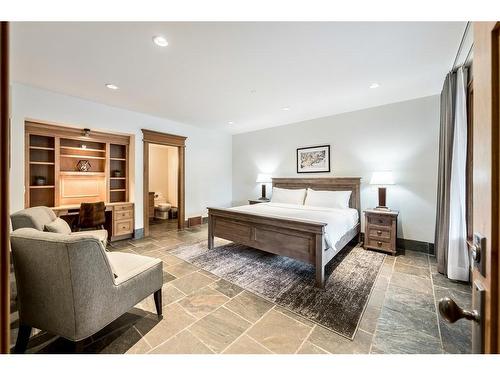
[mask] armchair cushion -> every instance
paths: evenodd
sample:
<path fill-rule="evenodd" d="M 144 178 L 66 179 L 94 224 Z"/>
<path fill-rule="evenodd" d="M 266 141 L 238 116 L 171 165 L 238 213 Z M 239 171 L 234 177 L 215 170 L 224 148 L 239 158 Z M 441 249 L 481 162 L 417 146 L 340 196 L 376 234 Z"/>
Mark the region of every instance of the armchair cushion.
<path fill-rule="evenodd" d="M 60 218 L 56 218 L 55 220 L 50 223 L 46 224 L 45 225 L 45 231 L 63 234 L 71 234 L 71 229 L 67 222 L 64 220 Z"/>
<path fill-rule="evenodd" d="M 116 286 L 132 278 L 162 262 L 161 259 L 153 258 L 134 254 L 119 252 L 107 252 L 106 254 L 111 268 L 116 276 L 115 281 L 114 280 Z"/>
<path fill-rule="evenodd" d="M 108 234 L 107 230 L 103 229 L 98 229 L 100 230 L 92 230 L 77 232 L 71 232 L 71 236 L 92 236 L 98 239 L 103 245 L 106 249 Z"/>

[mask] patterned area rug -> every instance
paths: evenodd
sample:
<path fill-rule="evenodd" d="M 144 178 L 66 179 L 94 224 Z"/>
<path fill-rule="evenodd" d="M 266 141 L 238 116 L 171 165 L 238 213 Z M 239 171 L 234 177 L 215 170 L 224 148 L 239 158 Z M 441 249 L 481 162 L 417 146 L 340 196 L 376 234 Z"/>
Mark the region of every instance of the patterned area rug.
<path fill-rule="evenodd" d="M 184 260 L 271 301 L 338 333 L 346 338 L 353 339 L 385 256 L 377 252 L 367 251 L 360 247 L 347 247 L 334 257 L 327 267 L 326 274 L 327 280 L 325 289 L 314 288 L 315 275 L 313 266 L 293 259 L 264 252 L 246 246 L 218 240 L 213 250 L 208 250 L 206 241 L 176 249 L 172 253 Z"/>

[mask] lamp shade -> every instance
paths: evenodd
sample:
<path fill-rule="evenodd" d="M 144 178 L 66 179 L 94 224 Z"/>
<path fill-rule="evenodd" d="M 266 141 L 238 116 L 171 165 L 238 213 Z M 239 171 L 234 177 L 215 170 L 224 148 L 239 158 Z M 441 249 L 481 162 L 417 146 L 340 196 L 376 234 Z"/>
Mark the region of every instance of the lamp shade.
<path fill-rule="evenodd" d="M 394 180 L 393 176 L 392 171 L 376 171 L 378 172 L 373 172 L 370 182 L 371 185 L 392 185 L 394 184 Z"/>
<path fill-rule="evenodd" d="M 259 173 L 257 177 L 256 183 L 268 183 L 272 182 L 271 175 L 269 174 Z"/>

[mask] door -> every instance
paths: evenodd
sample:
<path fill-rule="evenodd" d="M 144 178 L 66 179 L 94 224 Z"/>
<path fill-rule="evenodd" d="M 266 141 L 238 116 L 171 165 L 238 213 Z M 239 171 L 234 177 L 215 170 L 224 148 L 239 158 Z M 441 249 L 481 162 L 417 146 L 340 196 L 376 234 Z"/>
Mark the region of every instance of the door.
<path fill-rule="evenodd" d="M 500 22 L 475 22 L 474 26 L 473 85 L 474 98 L 473 105 L 473 127 L 472 219 L 473 239 L 469 245 L 472 259 L 472 287 L 473 291 L 472 304 L 472 311 L 463 310 L 450 299 L 446 298 L 440 301 L 440 313 L 451 322 L 464 318 L 472 320 L 472 350 L 476 353 L 499 353 L 499 260 L 499 177 L 499 162 L 500 156 L 499 147 L 500 69 Z"/>
<path fill-rule="evenodd" d="M 10 317 L 10 298 L 9 294 L 10 290 L 9 278 L 10 268 L 9 233 L 10 229 L 9 208 L 9 150 L 10 146 L 9 137 L 9 56 L 9 26 L 7 22 L 0 22 L 0 181 L 3 181 L 0 185 L 0 354 L 8 353 L 10 345 L 9 323 Z"/>

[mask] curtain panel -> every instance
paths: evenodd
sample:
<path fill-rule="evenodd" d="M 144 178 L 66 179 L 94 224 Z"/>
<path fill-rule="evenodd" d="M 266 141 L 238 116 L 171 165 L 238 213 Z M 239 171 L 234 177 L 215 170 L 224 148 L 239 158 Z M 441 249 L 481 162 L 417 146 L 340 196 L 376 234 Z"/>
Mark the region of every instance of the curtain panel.
<path fill-rule="evenodd" d="M 454 71 L 450 72 L 446 77 L 441 94 L 441 105 L 439 151 L 437 202 L 436 217 L 435 243 L 438 271 L 452 279 L 465 281 L 469 280 L 469 262 L 467 246 L 466 211 L 466 191 L 467 125 L 467 68 L 461 67 Z"/>

